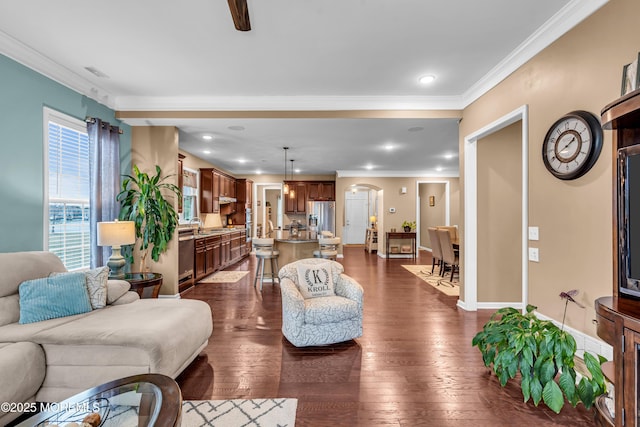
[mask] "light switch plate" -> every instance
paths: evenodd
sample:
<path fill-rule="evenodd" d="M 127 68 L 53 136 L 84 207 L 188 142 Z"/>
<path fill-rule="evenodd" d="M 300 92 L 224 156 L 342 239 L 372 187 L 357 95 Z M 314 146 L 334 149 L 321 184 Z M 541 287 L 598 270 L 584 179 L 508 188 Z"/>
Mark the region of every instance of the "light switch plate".
<path fill-rule="evenodd" d="M 531 248 L 531 246 L 528 250 L 528 255 L 529 261 L 538 262 L 539 262 L 539 249 L 537 248 Z"/>
<path fill-rule="evenodd" d="M 528 227 L 528 239 L 532 241 L 538 241 L 539 239 L 539 228 L 536 226 L 532 226 Z"/>
<path fill-rule="evenodd" d="M 391 213 L 395 213 L 396 211 L 397 210 L 393 207 L 391 207 L 390 209 L 389 207 L 389 212 Z"/>

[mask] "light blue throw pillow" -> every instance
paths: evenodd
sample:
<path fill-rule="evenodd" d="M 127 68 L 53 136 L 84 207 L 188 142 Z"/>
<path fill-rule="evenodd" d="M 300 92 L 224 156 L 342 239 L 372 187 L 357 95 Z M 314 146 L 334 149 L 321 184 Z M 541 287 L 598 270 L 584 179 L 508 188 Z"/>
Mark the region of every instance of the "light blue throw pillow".
<path fill-rule="evenodd" d="M 63 275 L 54 276 L 22 282 L 19 287 L 20 318 L 18 323 L 22 324 L 31 323 L 88 312 L 92 310 L 86 285 L 84 273 L 71 273 Z"/>

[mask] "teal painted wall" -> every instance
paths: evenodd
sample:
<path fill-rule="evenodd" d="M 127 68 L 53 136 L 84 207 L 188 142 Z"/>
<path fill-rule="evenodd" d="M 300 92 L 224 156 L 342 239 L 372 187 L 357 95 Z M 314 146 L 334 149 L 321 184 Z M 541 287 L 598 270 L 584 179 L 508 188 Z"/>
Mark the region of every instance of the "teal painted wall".
<path fill-rule="evenodd" d="M 124 132 L 121 136 L 121 156 L 124 164 L 130 163 L 131 141 L 130 127 L 116 120 L 114 111 L 0 54 L 0 252 L 43 250 L 44 211 L 44 176 L 43 107 L 46 106 L 82 120 L 87 116 L 96 117 L 121 127 Z"/>

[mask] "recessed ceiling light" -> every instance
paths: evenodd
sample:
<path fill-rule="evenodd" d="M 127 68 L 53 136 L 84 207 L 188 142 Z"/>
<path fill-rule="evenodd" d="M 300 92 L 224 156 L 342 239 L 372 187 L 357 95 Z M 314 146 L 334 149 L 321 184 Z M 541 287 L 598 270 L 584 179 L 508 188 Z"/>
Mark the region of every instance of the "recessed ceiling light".
<path fill-rule="evenodd" d="M 425 75 L 423 76 L 422 76 L 418 79 L 419 83 L 424 84 L 429 84 L 436 80 L 436 76 L 434 75 Z"/>
<path fill-rule="evenodd" d="M 412 127 L 408 128 L 408 131 L 411 132 L 416 132 L 423 131 L 424 129 L 424 127 L 418 126 L 414 126 L 416 127 Z"/>
<path fill-rule="evenodd" d="M 293 171 L 296 173 L 300 173 L 301 171 L 301 169 L 297 168 Z"/>
<path fill-rule="evenodd" d="M 232 125 L 234 126 L 229 126 L 228 129 L 236 131 L 241 131 L 245 130 L 245 128 L 244 126 L 236 125 Z"/>
<path fill-rule="evenodd" d="M 390 151 L 394 149 L 395 148 L 393 144 L 387 143 L 389 144 L 385 144 L 384 147 L 385 150 Z"/>
<path fill-rule="evenodd" d="M 374 166 L 370 164 L 369 164 L 365 166 L 365 169 L 370 170 L 372 170 Z"/>
<path fill-rule="evenodd" d="M 242 164 L 246 163 L 246 159 L 238 159 L 238 162 Z"/>
<path fill-rule="evenodd" d="M 439 166 L 440 167 L 436 167 L 436 171 L 439 172 L 440 172 L 444 169 L 443 168 Z"/>
<path fill-rule="evenodd" d="M 205 154 L 209 154 L 212 152 L 208 150 L 204 150 L 203 153 Z"/>
<path fill-rule="evenodd" d="M 203 134 L 202 139 L 207 140 L 212 140 L 213 138 L 213 136 L 211 135 L 204 135 Z"/>
<path fill-rule="evenodd" d="M 262 174 L 262 171 L 260 170 L 256 170 L 255 174 L 256 173 L 258 175 Z"/>
<path fill-rule="evenodd" d="M 452 159 L 454 156 L 454 154 L 448 153 L 444 155 L 444 158 L 450 160 L 448 159 Z"/>

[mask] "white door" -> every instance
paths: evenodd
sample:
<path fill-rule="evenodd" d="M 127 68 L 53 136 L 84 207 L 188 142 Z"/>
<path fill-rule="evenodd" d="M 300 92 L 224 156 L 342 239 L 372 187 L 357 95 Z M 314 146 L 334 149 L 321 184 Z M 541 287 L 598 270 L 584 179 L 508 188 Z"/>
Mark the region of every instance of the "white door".
<path fill-rule="evenodd" d="M 368 226 L 368 192 L 355 192 L 347 191 L 345 194 L 345 224 L 343 236 L 343 244 L 365 244 L 366 230 Z"/>

